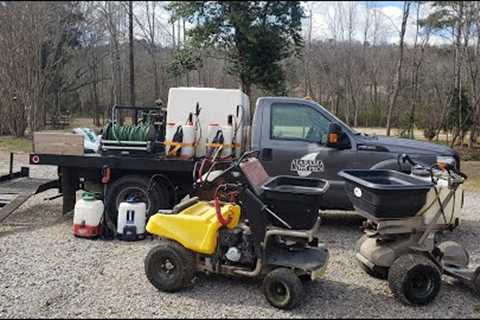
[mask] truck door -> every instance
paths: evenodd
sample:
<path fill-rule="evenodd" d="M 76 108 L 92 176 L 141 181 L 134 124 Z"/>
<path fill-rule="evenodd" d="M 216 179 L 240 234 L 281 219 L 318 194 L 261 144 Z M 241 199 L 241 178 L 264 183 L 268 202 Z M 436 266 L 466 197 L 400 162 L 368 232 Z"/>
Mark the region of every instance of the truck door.
<path fill-rule="evenodd" d="M 324 197 L 325 209 L 351 209 L 351 204 L 345 194 L 343 180 L 336 174 L 342 169 L 355 167 L 355 154 L 350 148 L 342 150 L 326 147 L 327 134 L 330 121 L 318 110 L 310 105 L 299 102 L 273 102 L 270 107 L 264 109 L 261 139 L 260 158 L 270 176 L 284 175 L 320 177 L 330 181 L 330 189 Z"/>

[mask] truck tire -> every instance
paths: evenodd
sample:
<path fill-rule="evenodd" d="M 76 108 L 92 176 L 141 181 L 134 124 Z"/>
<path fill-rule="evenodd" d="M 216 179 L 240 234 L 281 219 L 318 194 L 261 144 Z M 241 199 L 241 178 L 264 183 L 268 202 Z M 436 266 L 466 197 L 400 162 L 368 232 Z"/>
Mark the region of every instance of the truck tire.
<path fill-rule="evenodd" d="M 396 259 L 390 268 L 388 276 L 389 286 L 394 296 L 401 302 L 406 305 L 425 305 L 433 301 L 438 294 L 441 287 L 441 273 L 438 267 L 429 259 L 425 256 L 420 254 L 405 254 Z"/>
<path fill-rule="evenodd" d="M 160 209 L 169 208 L 170 206 L 170 196 L 167 188 L 158 183 L 154 183 L 149 193 L 148 190 L 150 182 L 150 178 L 146 176 L 136 175 L 126 175 L 114 181 L 108 188 L 105 203 L 108 211 L 109 217 L 115 226 L 117 222 L 118 208 L 120 203 L 127 200 L 130 195 L 137 195 L 143 201 L 145 201 L 147 209 L 147 218 L 154 214 Z"/>
<path fill-rule="evenodd" d="M 162 241 L 162 243 L 151 249 L 144 260 L 146 277 L 154 287 L 161 291 L 168 292 L 175 292 L 189 285 L 194 276 L 195 269 L 195 264 L 194 255 L 189 251 L 178 243 L 171 241 Z"/>
<path fill-rule="evenodd" d="M 304 294 L 304 290 L 302 282 L 293 270 L 285 268 L 277 268 L 270 272 L 265 278 L 263 284 L 264 293 L 267 300 L 272 306 L 282 309 L 289 310 L 295 308 L 302 301 Z"/>

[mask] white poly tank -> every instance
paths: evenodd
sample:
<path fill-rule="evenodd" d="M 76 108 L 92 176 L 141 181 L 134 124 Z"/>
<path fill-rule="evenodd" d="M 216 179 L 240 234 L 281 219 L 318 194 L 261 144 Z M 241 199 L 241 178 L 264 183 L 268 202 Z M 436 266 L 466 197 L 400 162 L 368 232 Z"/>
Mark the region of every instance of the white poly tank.
<path fill-rule="evenodd" d="M 181 157 L 185 159 L 189 159 L 193 157 L 195 153 L 195 148 L 193 145 L 195 142 L 195 129 L 193 125 L 184 125 L 183 128 L 183 142 L 184 146 L 182 146 L 181 153 Z"/>
<path fill-rule="evenodd" d="M 101 226 L 100 224 L 103 216 L 104 208 L 103 201 L 96 199 L 94 195 L 90 193 L 84 193 L 81 199 L 77 201 L 74 208 L 73 227 L 73 235 L 81 237 L 95 237 L 101 234 Z"/>
<path fill-rule="evenodd" d="M 145 238 L 146 212 L 146 204 L 143 202 L 137 202 L 133 199 L 130 199 L 125 202 L 120 203 L 118 210 L 117 229 L 117 234 L 119 239 L 129 241 L 137 240 Z"/>
<path fill-rule="evenodd" d="M 455 222 L 455 218 L 459 216 L 461 212 L 463 204 L 463 187 L 460 185 L 448 204 L 444 208 L 445 218 L 442 214 L 437 221 L 438 224 L 449 224 Z M 423 214 L 423 219 L 425 224 L 430 224 L 440 208 L 434 188 L 432 188 L 427 194 L 427 198 L 424 207 L 419 211 L 421 212 L 425 211 Z M 443 202 L 450 192 L 448 185 L 448 175 L 444 173 L 438 173 L 438 171 L 434 177 L 438 178 L 436 185 L 440 200 Z M 431 177 L 426 176 L 422 177 L 412 174 L 413 177 L 419 178 L 427 182 L 431 182 Z"/>
<path fill-rule="evenodd" d="M 233 128 L 231 125 L 225 125 L 227 126 L 222 126 L 222 131 L 224 139 L 224 145 L 221 153 L 221 157 L 223 158 L 227 158 L 232 156 Z"/>

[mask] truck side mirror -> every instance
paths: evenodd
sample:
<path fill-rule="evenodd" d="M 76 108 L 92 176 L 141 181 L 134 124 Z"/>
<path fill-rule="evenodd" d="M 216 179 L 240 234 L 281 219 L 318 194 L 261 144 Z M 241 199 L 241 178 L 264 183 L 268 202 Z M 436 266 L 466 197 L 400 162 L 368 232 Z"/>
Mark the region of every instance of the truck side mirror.
<path fill-rule="evenodd" d="M 339 147 L 342 134 L 342 128 L 336 123 L 330 123 L 329 126 L 327 136 L 327 141 L 326 146 L 329 147 L 333 148 L 337 148 Z"/>

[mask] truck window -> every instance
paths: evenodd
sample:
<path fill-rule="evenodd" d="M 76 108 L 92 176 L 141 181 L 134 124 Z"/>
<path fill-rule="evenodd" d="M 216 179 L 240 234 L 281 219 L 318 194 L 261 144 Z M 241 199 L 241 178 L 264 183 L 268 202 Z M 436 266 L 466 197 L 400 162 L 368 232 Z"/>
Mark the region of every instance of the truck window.
<path fill-rule="evenodd" d="M 322 114 L 310 107 L 301 104 L 287 103 L 276 103 L 271 105 L 271 139 L 288 140 L 299 140 L 318 143 L 325 144 L 328 130 L 329 122 Z"/>

